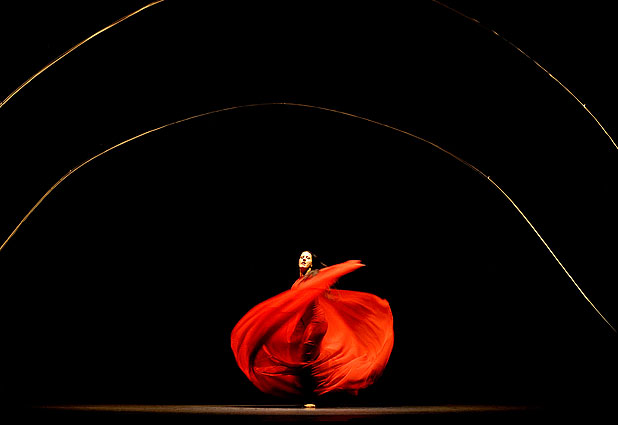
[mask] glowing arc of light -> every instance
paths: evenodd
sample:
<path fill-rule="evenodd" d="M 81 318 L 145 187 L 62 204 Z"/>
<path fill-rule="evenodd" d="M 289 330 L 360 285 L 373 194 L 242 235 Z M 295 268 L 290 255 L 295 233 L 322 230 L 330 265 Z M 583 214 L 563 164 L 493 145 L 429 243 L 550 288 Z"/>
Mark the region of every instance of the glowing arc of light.
<path fill-rule="evenodd" d="M 84 44 L 100 34 L 139 13 L 148 8 L 166 0 L 158 0 L 144 6 L 137 10 L 117 20 L 111 24 L 101 29 L 72 47 L 50 62 L 29 78 L 16 89 L 7 96 L 4 100 L 0 102 L 0 109 L 14 96 L 37 77 L 69 54 Z"/>
<path fill-rule="evenodd" d="M 564 84 L 537 61 L 515 44 L 499 33 L 483 24 L 477 19 L 471 17 L 437 0 L 431 0 L 436 4 L 476 24 L 485 30 L 490 32 L 505 42 L 533 63 L 560 86 L 572 97 L 576 100 L 579 104 L 592 118 L 609 139 L 615 148 L 618 150 L 618 145 L 598 119 L 582 101 L 567 87 Z"/>
<path fill-rule="evenodd" d="M 618 333 L 616 329 L 603 315 L 587 296 L 531 222 L 507 193 L 492 179 L 476 167 L 455 154 L 428 140 L 409 132 L 387 124 L 368 118 L 347 112 L 325 107 L 306 104 L 283 102 L 268 102 L 233 106 L 195 115 L 182 119 L 151 129 L 117 144 L 95 155 L 73 168 L 57 181 L 37 202 L 24 217 L 0 247 L 0 252 L 42 202 L 63 182 L 73 173 L 100 157 L 121 146 L 147 135 L 169 127 L 195 119 L 222 112 L 254 107 L 259 107 L 280 105 L 313 109 L 334 113 L 365 121 L 400 133 L 432 146 L 473 170 L 491 183 L 512 205 L 520 214 L 581 294 L 603 320 L 614 332 Z"/>

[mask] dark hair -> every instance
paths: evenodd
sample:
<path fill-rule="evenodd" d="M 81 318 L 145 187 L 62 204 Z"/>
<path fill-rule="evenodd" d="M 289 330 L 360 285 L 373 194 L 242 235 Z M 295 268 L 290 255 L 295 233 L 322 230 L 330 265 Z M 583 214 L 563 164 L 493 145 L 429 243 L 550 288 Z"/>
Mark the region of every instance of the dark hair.
<path fill-rule="evenodd" d="M 320 261 L 318 256 L 312 251 L 308 250 L 304 250 L 300 253 L 306 252 L 310 253 L 312 257 L 312 268 L 313 270 L 322 268 L 327 267 L 327 265 L 321 261 Z"/>

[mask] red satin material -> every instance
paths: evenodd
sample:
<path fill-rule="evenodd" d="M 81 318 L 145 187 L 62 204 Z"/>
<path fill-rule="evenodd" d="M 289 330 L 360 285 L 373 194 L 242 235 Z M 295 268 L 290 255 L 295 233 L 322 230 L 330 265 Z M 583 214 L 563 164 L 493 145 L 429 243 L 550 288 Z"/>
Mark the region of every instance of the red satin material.
<path fill-rule="evenodd" d="M 372 384 L 383 372 L 392 350 L 394 338 L 392 313 L 387 301 L 371 294 L 330 288 L 340 277 L 363 266 L 359 261 L 354 260 L 321 269 L 317 275 L 296 281 L 290 290 L 285 291 L 257 305 L 242 318 L 232 331 L 231 344 L 238 365 L 255 386 L 263 392 L 279 396 L 306 394 L 307 384 L 305 377 L 310 376 L 314 393 L 319 395 L 332 391 L 347 391 L 353 393 Z"/>

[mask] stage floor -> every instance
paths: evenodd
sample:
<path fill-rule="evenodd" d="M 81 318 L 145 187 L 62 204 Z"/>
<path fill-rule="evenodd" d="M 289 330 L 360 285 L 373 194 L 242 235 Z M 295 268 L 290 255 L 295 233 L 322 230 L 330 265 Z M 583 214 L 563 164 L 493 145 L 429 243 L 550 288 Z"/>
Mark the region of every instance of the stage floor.
<path fill-rule="evenodd" d="M 72 423 L 137 423 L 171 423 L 199 421 L 211 423 L 252 422 L 262 423 L 275 422 L 280 423 L 295 422 L 399 423 L 459 423 L 463 421 L 475 423 L 540 423 L 552 419 L 572 418 L 572 414 L 564 409 L 554 409 L 545 407 L 526 405 L 490 405 L 458 404 L 413 406 L 349 407 L 325 407 L 307 408 L 297 405 L 162 405 L 140 404 L 99 404 L 95 405 L 61 405 L 29 407 L 22 412 L 22 416 L 29 416 L 35 423 L 57 419 L 59 424 Z"/>

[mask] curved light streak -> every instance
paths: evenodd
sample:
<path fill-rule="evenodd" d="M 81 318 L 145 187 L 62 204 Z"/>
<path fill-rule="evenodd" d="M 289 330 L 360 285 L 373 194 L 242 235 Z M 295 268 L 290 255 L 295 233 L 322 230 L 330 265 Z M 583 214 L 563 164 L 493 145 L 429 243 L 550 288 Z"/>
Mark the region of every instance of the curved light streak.
<path fill-rule="evenodd" d="M 614 147 L 618 150 L 618 145 L 613 139 L 598 119 L 576 95 L 551 73 L 544 67 L 519 47 L 496 31 L 483 24 L 478 20 L 467 15 L 437 0 L 431 0 L 435 3 L 476 24 L 485 30 L 490 32 L 505 42 L 535 64 L 540 69 L 558 84 L 571 96 L 576 100 L 579 104 L 592 118 L 610 140 Z"/>
<path fill-rule="evenodd" d="M 262 103 L 233 106 L 195 115 L 154 128 L 117 144 L 95 155 L 73 168 L 55 183 L 37 202 L 24 217 L 0 247 L 0 252 L 43 201 L 62 183 L 75 172 L 98 158 L 121 146 L 147 135 L 178 124 L 217 113 L 247 108 L 280 105 L 320 110 L 362 120 L 400 133 L 432 146 L 471 169 L 491 183 L 512 205 L 524 219 L 533 231 L 581 294 L 603 320 L 614 332 L 618 333 L 616 329 L 602 314 L 584 292 L 540 234 L 523 212 L 507 193 L 491 178 L 476 167 L 453 153 L 426 139 L 409 132 L 387 124 L 368 118 L 354 114 L 330 108 L 306 104 L 283 102 Z"/>
<path fill-rule="evenodd" d="M 56 63 L 81 46 L 90 40 L 109 29 L 150 7 L 162 2 L 166 0 L 158 0 L 144 6 L 141 8 L 119 19 L 88 37 L 72 47 L 68 50 L 49 63 L 29 78 L 16 89 L 8 95 L 5 99 L 0 102 L 0 109 L 13 97 L 27 85 L 37 77 Z"/>

